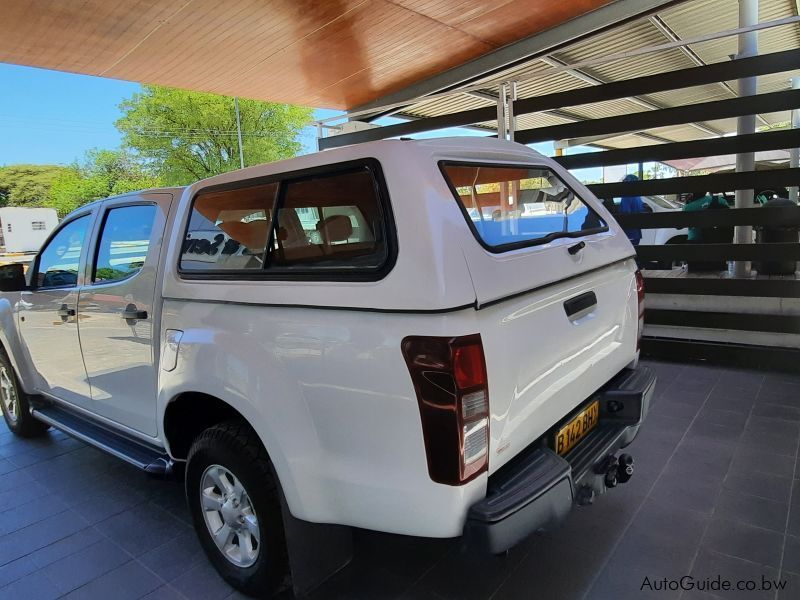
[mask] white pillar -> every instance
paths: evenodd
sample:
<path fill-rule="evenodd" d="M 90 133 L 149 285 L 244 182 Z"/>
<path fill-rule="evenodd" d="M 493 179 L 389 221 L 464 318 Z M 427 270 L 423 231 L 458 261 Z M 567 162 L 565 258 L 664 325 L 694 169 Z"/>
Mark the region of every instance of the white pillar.
<path fill-rule="evenodd" d="M 507 116 L 506 111 L 507 105 L 508 89 L 506 84 L 501 84 L 498 91 L 499 91 L 497 103 L 497 129 L 498 139 L 503 140 L 508 139 Z"/>
<path fill-rule="evenodd" d="M 739 27 L 745 27 L 758 24 L 758 0 L 739 0 Z M 737 58 L 744 58 L 758 55 L 758 34 L 755 30 L 738 36 L 738 51 Z M 755 167 L 755 156 L 753 152 L 736 154 L 736 172 L 754 171 Z M 757 90 L 757 77 L 751 77 L 738 79 L 738 97 L 755 95 Z M 756 115 L 738 116 L 737 123 L 737 135 L 751 134 L 755 132 Z M 753 208 L 754 190 L 735 190 L 735 208 Z M 738 244 L 752 243 L 752 226 L 735 226 L 734 242 Z M 734 276 L 739 277 L 747 277 L 750 273 L 750 261 L 736 261 L 734 265 Z"/>
<path fill-rule="evenodd" d="M 800 148 L 795 147 L 790 149 L 790 167 L 795 168 L 800 167 Z M 800 129 L 800 109 L 794 109 L 791 114 L 791 125 L 793 129 Z M 798 202 L 798 186 L 789 187 L 789 198 L 796 203 Z M 800 77 L 794 77 L 792 80 L 792 89 L 800 89 Z"/>
<path fill-rule="evenodd" d="M 506 101 L 506 110 L 508 117 L 508 139 L 513 142 L 516 129 L 516 119 L 514 103 L 517 99 L 517 82 L 510 82 L 510 94 Z"/>

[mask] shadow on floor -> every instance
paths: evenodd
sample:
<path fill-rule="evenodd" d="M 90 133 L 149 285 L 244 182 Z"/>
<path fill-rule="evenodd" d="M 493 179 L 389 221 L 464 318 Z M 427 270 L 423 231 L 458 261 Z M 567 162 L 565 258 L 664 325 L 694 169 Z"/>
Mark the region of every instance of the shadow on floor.
<path fill-rule="evenodd" d="M 311 599 L 405 599 L 438 600 L 533 598 L 575 600 L 759 598 L 800 598 L 800 484 L 795 480 L 800 430 L 800 376 L 653 362 L 660 380 L 650 415 L 630 450 L 636 460 L 636 473 L 630 482 L 597 499 L 593 506 L 574 510 L 559 530 L 533 537 L 501 558 L 464 553 L 459 540 L 428 540 L 356 530 L 354 561 L 313 594 Z M 0 434 L 0 598 L 222 599 L 240 597 L 219 578 L 204 557 L 191 528 L 180 482 L 154 480 L 113 458 L 55 431 L 40 440 L 18 440 L 5 431 Z M 655 591 L 661 580 L 683 578 L 753 582 L 758 589 L 738 592 Z M 783 591 L 761 589 L 782 579 L 787 585 Z"/>

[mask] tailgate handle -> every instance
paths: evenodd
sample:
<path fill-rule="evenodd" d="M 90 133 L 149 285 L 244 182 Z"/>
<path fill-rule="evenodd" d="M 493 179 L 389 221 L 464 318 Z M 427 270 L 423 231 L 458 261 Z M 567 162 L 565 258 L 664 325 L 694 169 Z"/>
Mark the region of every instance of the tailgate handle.
<path fill-rule="evenodd" d="M 580 242 L 567 248 L 569 254 L 571 255 L 575 255 L 576 254 L 583 249 L 586 245 L 584 241 Z"/>
<path fill-rule="evenodd" d="M 588 291 L 565 301 L 563 306 L 568 317 L 585 310 L 595 307 L 597 303 L 597 299 L 595 293 L 592 291 Z"/>

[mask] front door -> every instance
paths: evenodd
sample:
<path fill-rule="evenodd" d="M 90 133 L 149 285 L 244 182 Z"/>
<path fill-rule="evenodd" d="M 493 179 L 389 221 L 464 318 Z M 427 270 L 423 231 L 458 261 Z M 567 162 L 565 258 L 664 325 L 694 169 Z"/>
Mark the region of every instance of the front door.
<path fill-rule="evenodd" d="M 93 258 L 87 273 L 87 281 L 81 289 L 78 305 L 80 317 L 80 339 L 96 413 L 127 427 L 150 436 L 156 436 L 156 406 L 157 388 L 155 354 L 158 337 L 154 330 L 154 303 L 160 251 L 172 196 L 168 193 L 151 193 L 134 202 L 130 198 L 107 201 L 104 205 Z"/>
<path fill-rule="evenodd" d="M 92 218 L 91 214 L 84 214 L 64 223 L 49 240 L 34 262 L 30 276 L 31 290 L 22 293 L 19 306 L 19 324 L 21 335 L 29 353 L 31 363 L 37 375 L 36 385 L 37 390 L 86 409 L 91 409 L 91 397 L 79 341 L 77 312 L 78 292 Z"/>

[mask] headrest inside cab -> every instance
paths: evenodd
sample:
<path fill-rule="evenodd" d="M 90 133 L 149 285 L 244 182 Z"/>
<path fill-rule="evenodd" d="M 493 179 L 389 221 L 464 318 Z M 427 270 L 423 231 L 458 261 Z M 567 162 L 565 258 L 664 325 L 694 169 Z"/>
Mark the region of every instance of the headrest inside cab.
<path fill-rule="evenodd" d="M 334 215 L 324 219 L 318 223 L 317 228 L 320 232 L 325 243 L 341 242 L 349 239 L 352 235 L 353 229 L 349 216 L 345 215 Z"/>

